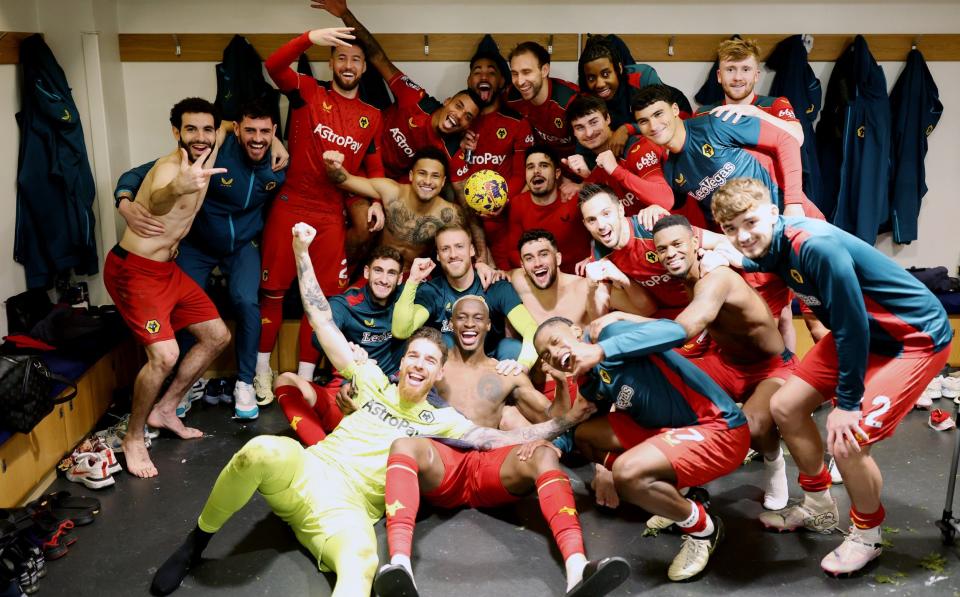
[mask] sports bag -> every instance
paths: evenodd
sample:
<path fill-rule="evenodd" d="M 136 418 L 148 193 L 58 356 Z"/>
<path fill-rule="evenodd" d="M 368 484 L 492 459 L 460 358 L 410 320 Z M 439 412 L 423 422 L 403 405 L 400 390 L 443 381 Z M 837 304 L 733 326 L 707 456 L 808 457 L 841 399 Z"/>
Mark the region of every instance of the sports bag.
<path fill-rule="evenodd" d="M 73 381 L 57 374 L 51 373 L 38 355 L 0 355 L 0 428 L 23 433 L 28 433 L 48 414 L 53 410 L 54 405 L 66 402 L 74 398 L 77 393 L 77 386 Z M 73 390 L 61 398 L 54 398 L 53 391 L 56 383 L 65 384 Z"/>

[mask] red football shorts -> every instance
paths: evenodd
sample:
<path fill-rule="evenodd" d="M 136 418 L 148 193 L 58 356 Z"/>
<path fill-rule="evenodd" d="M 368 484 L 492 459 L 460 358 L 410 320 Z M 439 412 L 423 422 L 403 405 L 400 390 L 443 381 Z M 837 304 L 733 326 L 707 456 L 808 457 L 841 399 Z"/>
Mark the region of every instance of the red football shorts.
<path fill-rule="evenodd" d="M 729 362 L 724 359 L 721 351 L 715 349 L 704 356 L 690 361 L 707 374 L 730 396 L 736 401 L 743 403 L 750 397 L 759 383 L 769 378 L 777 378 L 785 381 L 796 372 L 798 362 L 794 355 L 788 351 L 781 355 L 773 355 L 756 363 L 747 365 Z"/>
<path fill-rule="evenodd" d="M 892 435 L 900 421 L 912 410 L 917 400 L 928 384 L 945 367 L 950 351 L 949 345 L 936 352 L 914 353 L 908 358 L 869 354 L 864 381 L 864 392 L 861 404 L 860 428 L 868 435 L 867 439 L 859 441 L 861 445 L 871 444 Z M 796 372 L 797 376 L 812 386 L 827 400 L 834 401 L 838 375 L 837 354 L 832 334 L 828 334 L 810 350 L 800 363 Z"/>
<path fill-rule="evenodd" d="M 742 276 L 747 283 L 758 292 L 769 307 L 774 318 L 779 319 L 784 308 L 791 303 L 791 291 L 783 280 L 777 274 L 757 272 L 743 272 Z"/>
<path fill-rule="evenodd" d="M 220 318 L 218 311 L 204 291 L 172 261 L 160 262 L 131 253 L 117 245 L 109 253 L 105 262 L 103 278 L 107 290 L 124 320 L 139 341 L 145 345 L 173 339 L 176 331 L 190 325 Z"/>
<path fill-rule="evenodd" d="M 290 208 L 278 197 L 274 202 L 268 217 L 263 234 L 262 253 L 261 289 L 270 292 L 286 291 L 297 277 L 296 266 L 292 248 L 292 227 L 299 222 L 305 222 L 317 230 L 316 238 L 309 247 L 309 253 L 319 285 L 327 297 L 342 293 L 348 286 L 348 274 L 344 244 L 346 236 L 345 222 L 342 210 L 332 213 L 319 212 L 309 215 Z"/>
<path fill-rule="evenodd" d="M 454 448 L 437 441 L 433 441 L 433 446 L 439 454 L 443 462 L 445 470 L 443 480 L 438 488 L 423 495 L 430 503 L 442 508 L 449 509 L 467 506 L 473 508 L 494 507 L 517 501 L 521 498 L 510 494 L 503 485 L 500 475 L 501 467 L 511 451 L 519 448 L 519 446 L 508 446 L 489 451 L 469 450 Z"/>
<path fill-rule="evenodd" d="M 552 403 L 554 399 L 556 388 L 556 382 L 551 375 L 547 375 L 542 392 Z M 571 405 L 576 398 L 579 387 L 577 380 L 572 376 L 567 378 L 567 384 Z"/>
<path fill-rule="evenodd" d="M 625 451 L 649 441 L 667 457 L 675 473 L 677 487 L 689 487 L 700 486 L 734 471 L 741 465 L 749 449 L 750 437 L 748 425 L 744 424 L 732 429 L 726 427 L 723 422 L 677 428 L 661 429 L 647 429 L 638 425 L 629 414 L 615 410 L 607 415 L 610 426 Z"/>
<path fill-rule="evenodd" d="M 704 356 L 710 353 L 716 347 L 706 329 L 695 338 L 688 340 L 683 346 L 673 349 L 679 354 L 688 359 L 693 359 Z"/>

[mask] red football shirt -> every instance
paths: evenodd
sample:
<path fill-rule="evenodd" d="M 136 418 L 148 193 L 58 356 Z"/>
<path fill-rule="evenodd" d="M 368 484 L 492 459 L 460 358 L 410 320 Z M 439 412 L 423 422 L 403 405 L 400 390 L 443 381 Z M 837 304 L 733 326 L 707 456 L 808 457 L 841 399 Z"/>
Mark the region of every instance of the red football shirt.
<path fill-rule="evenodd" d="M 544 206 L 534 203 L 529 191 L 512 198 L 509 203 L 508 229 L 509 263 L 510 268 L 517 268 L 521 266 L 520 255 L 516 245 L 524 231 L 535 229 L 544 229 L 552 233 L 556 239 L 562 258 L 560 271 L 573 274 L 576 263 L 590 256 L 592 238 L 582 223 L 582 218 L 577 199 L 575 195 L 564 201 L 558 197 L 553 203 Z"/>
<path fill-rule="evenodd" d="M 508 191 L 511 195 L 520 191 L 525 185 L 525 150 L 533 144 L 533 134 L 529 124 L 516 112 L 508 108 L 498 111 L 476 116 L 470 128 L 478 134 L 477 146 L 472 155 L 470 164 L 466 164 L 463 149 L 458 151 L 451 166 L 454 173 L 453 182 L 464 180 L 474 172 L 486 169 L 494 170 L 502 175 L 508 184 Z"/>
<path fill-rule="evenodd" d="M 289 96 L 294 107 L 290 130 L 290 162 L 285 183 L 279 194 L 286 195 L 287 205 L 292 208 L 314 212 L 319 209 L 333 213 L 342 212 L 344 193 L 329 181 L 322 157 L 323 151 L 336 150 L 345 155 L 343 167 L 349 172 L 358 172 L 362 162 L 368 176 L 383 177 L 383 170 L 377 150 L 382 124 L 381 111 L 358 98 L 348 99 L 310 76 L 297 73 L 289 65 L 312 45 L 307 32 L 283 45 L 266 60 L 265 64 L 268 72 L 281 91 Z"/>
<path fill-rule="evenodd" d="M 575 141 L 566 114 L 567 108 L 580 91 L 577 85 L 566 80 L 550 77 L 545 82 L 548 87 L 548 96 L 546 101 L 539 106 L 523 99 L 515 88 L 511 88 L 507 101 L 507 105 L 527 119 L 538 141 L 551 147 L 558 152 L 560 157 L 571 155 L 575 149 Z"/>

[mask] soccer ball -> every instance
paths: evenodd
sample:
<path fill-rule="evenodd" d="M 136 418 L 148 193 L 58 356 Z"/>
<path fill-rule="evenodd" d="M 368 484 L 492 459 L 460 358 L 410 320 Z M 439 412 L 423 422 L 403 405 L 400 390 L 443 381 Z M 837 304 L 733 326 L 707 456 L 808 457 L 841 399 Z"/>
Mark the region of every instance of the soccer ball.
<path fill-rule="evenodd" d="M 469 176 L 464 185 L 464 195 L 466 203 L 476 212 L 481 215 L 489 215 L 500 210 L 508 202 L 508 189 L 506 180 L 498 173 L 492 170 L 480 170 Z"/>

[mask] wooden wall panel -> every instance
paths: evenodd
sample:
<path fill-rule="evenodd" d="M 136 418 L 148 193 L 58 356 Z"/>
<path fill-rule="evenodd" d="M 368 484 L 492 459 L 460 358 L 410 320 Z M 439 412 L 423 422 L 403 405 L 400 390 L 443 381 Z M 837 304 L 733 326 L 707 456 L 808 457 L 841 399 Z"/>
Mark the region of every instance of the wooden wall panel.
<path fill-rule="evenodd" d="M 121 60 L 128 62 L 153 61 L 220 61 L 224 48 L 229 42 L 233 34 L 188 34 L 157 33 L 153 34 L 119 34 Z M 718 43 L 731 34 L 623 34 L 623 38 L 638 61 L 697 62 L 713 62 Z M 424 51 L 424 34 L 401 34 L 377 33 L 377 38 L 391 59 L 397 61 L 469 61 L 483 34 L 458 34 L 440 33 L 426 34 L 429 42 L 429 54 Z M 931 34 L 919 36 L 911 34 L 865 34 L 866 38 L 875 57 L 881 61 L 903 61 L 913 42 L 919 41 L 919 47 L 928 61 L 960 61 L 960 34 Z M 809 60 L 833 62 L 854 38 L 854 34 L 813 34 L 814 44 Z M 553 34 L 553 59 L 559 61 L 575 61 L 579 54 L 577 33 Z M 283 34 L 245 34 L 263 59 L 297 33 Z M 494 34 L 504 56 L 520 41 L 532 40 L 548 46 L 550 34 Z M 791 34 L 741 34 L 745 37 L 757 39 L 765 53 L 769 53 L 779 41 Z M 308 53 L 312 60 L 323 61 L 328 57 L 328 49 L 314 47 Z M 674 51 L 672 56 L 667 53 L 672 38 Z M 176 40 L 180 42 L 181 55 L 176 55 Z"/>
<path fill-rule="evenodd" d="M 187 34 L 158 33 L 154 34 L 119 34 L 121 60 L 127 62 L 182 61 L 220 61 L 223 50 L 232 38 L 232 34 Z M 468 61 L 474 52 L 483 34 L 428 34 L 429 54 L 424 53 L 424 34 L 377 34 L 376 38 L 393 61 Z M 295 33 L 281 34 L 243 34 L 264 59 L 287 41 L 299 35 Z M 576 60 L 578 53 L 577 34 L 555 34 L 553 38 L 553 59 L 565 61 Z M 538 41 L 547 47 L 550 34 L 499 34 L 494 36 L 504 56 L 518 43 L 528 40 Z M 325 61 L 329 56 L 329 50 L 324 47 L 312 47 L 307 54 L 313 61 Z M 180 41 L 181 55 L 176 55 L 176 40 Z"/>
<path fill-rule="evenodd" d="M 34 34 L 29 32 L 0 32 L 0 64 L 17 64 L 19 61 L 19 46 L 21 41 L 27 37 Z"/>

